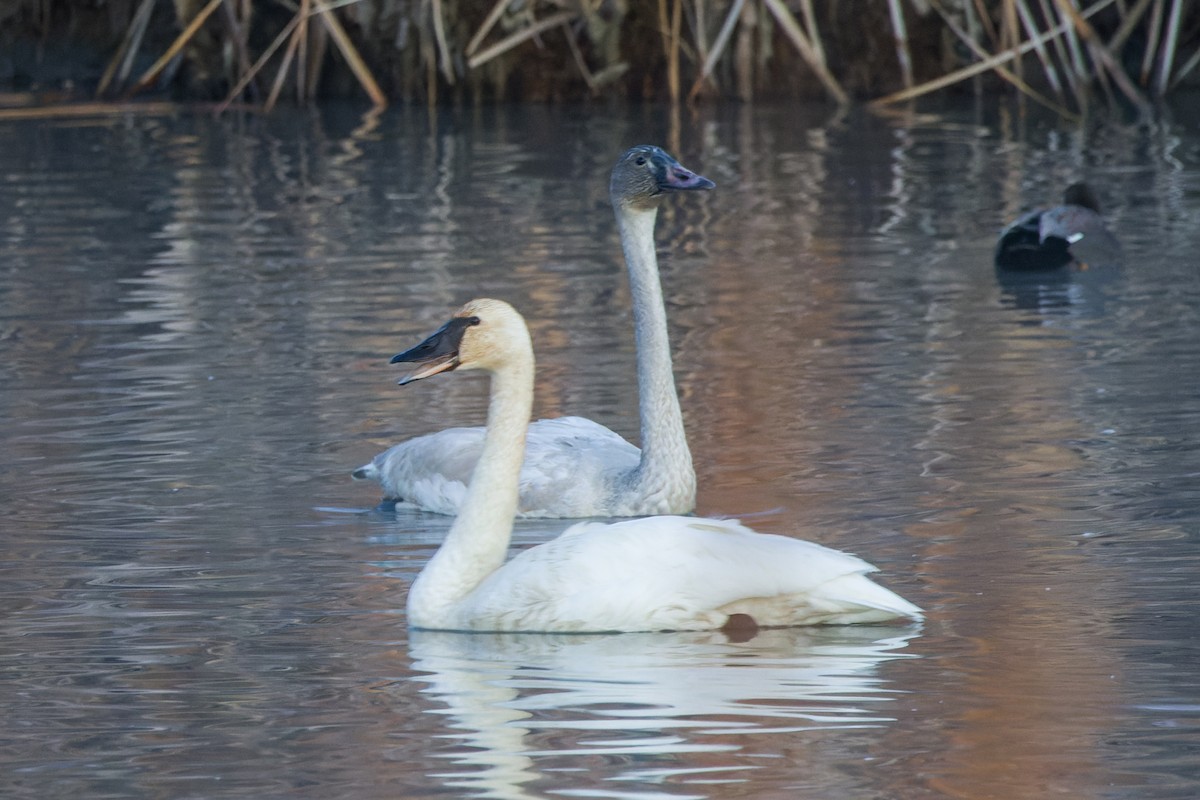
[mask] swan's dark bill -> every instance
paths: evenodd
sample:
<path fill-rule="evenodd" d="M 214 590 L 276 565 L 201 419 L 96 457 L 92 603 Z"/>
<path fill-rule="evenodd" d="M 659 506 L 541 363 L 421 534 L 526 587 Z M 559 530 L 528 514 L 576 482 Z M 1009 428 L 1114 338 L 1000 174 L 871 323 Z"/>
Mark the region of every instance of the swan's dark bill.
<path fill-rule="evenodd" d="M 663 189 L 679 191 L 686 190 L 708 190 L 716 187 L 714 182 L 683 167 L 676 162 L 667 167 L 665 176 L 660 185 Z"/>
<path fill-rule="evenodd" d="M 628 150 L 621 160 L 630 160 L 638 166 L 648 166 L 653 185 L 653 194 L 659 194 L 675 191 L 708 190 L 716 187 L 714 182 L 685 168 L 672 156 L 657 146 L 649 145 L 641 145 Z"/>
<path fill-rule="evenodd" d="M 475 316 L 453 318 L 418 345 L 392 357 L 389 363 L 415 363 L 418 367 L 400 379 L 397 384 L 402 385 L 447 371 L 452 370 L 459 366 L 459 349 L 462 337 L 467 328 L 479 324 L 480 320 Z"/>

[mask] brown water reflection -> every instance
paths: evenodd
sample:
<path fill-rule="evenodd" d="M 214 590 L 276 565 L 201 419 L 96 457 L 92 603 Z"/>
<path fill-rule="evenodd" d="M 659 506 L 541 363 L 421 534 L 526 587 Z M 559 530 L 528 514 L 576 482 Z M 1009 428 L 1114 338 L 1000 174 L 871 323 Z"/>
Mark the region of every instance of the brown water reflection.
<path fill-rule="evenodd" d="M 1200 137 L 1192 120 L 1081 129 L 962 111 L 884 118 L 820 110 L 744 108 L 673 115 L 654 109 L 579 118 L 546 109 L 308 115 L 217 121 L 191 117 L 18 124 L 0 128 L 0 376 L 0 497 L 4 502 L 0 699 L 9 722 L 0 738 L 4 796 L 241 797 L 1038 797 L 1193 798 L 1197 793 L 1196 591 L 1200 402 L 1187 378 L 1200 367 L 1200 293 L 1194 263 L 1200 207 Z M 700 484 L 700 510 L 856 552 L 883 567 L 882 581 L 930 611 L 923 628 L 776 632 L 739 644 L 716 637 L 410 637 L 403 627 L 403 589 L 437 545 L 449 521 L 418 513 L 374 511 L 376 489 L 348 481 L 348 470 L 405 435 L 482 420 L 483 383 L 466 379 L 398 388 L 386 360 L 471 295 L 511 299 L 532 323 L 539 360 L 538 414 L 584 413 L 633 438 L 637 421 L 629 299 L 605 190 L 612 155 L 636 141 L 660 141 L 719 184 L 711 195 L 665 209 L 659 235 L 680 388 Z M 990 264 L 993 237 L 1005 220 L 1055 194 L 1082 171 L 1098 186 L 1127 254 L 1126 265 L 1016 285 L 998 280 Z M 520 546 L 554 535 L 559 522 L 519 526 Z"/>

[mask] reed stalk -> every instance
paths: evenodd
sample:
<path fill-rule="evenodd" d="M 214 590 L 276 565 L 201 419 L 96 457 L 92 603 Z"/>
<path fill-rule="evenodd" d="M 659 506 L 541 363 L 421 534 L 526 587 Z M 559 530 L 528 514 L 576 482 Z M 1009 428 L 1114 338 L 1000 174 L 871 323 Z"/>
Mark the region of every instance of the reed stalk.
<path fill-rule="evenodd" d="M 244 90 L 263 68 L 269 59 L 282 44 L 289 39 L 300 22 L 300 16 L 298 12 L 284 27 L 249 70 L 244 73 L 230 91 L 225 100 L 217 106 L 217 114 L 223 113 Z"/>
<path fill-rule="evenodd" d="M 1200 64 L 1200 49 L 1177 71 L 1170 88 L 1172 88 L 1177 85 L 1193 70 Z"/>
<path fill-rule="evenodd" d="M 62 119 L 74 117 L 120 117 L 129 115 L 152 116 L 169 116 L 179 114 L 179 104 L 170 102 L 86 102 L 81 103 L 13 108 L 0 108 L 0 121 L 51 119 Z"/>
<path fill-rule="evenodd" d="M 1101 65 L 1108 76 L 1122 93 L 1144 116 L 1148 116 L 1152 110 L 1149 104 L 1108 52 L 1100 38 L 1085 17 L 1079 13 L 1070 0 L 1055 0 L 1056 4 L 1060 7 L 1073 24 L 1073 28 L 1089 44 L 1089 51 L 1095 61 Z"/>
<path fill-rule="evenodd" d="M 592 95 L 598 94 L 599 86 L 594 76 L 589 68 L 576 40 L 575 33 L 567 21 L 561 24 L 562 32 L 566 38 L 574 60 L 580 72 Z"/>
<path fill-rule="evenodd" d="M 912 88 L 899 91 L 871 101 L 869 105 L 879 107 L 909 100 L 955 84 L 973 76 L 987 72 L 1031 51 L 1038 42 L 1044 42 L 1061 35 L 1072 29 L 1072 22 L 1062 22 L 1046 31 L 1035 39 L 1025 42 L 1018 47 L 1003 52 Z M 1117 0 L 1098 0 L 1094 4 L 1079 14 L 1085 19 L 1112 5 Z"/>
<path fill-rule="evenodd" d="M 298 103 L 302 103 L 305 99 L 305 88 L 308 84 L 307 76 L 308 55 L 310 4 L 311 0 L 301 0 L 301 20 L 298 26 L 296 35 L 298 42 L 296 57 L 295 82 L 296 98 Z M 227 5 L 230 0 L 225 0 Z"/>
<path fill-rule="evenodd" d="M 164 54 L 142 75 L 130 90 L 126 94 L 126 98 L 136 94 L 154 82 L 171 60 L 175 58 L 223 1 L 224 0 L 212 0 L 203 8 L 180 34 Z"/>
<path fill-rule="evenodd" d="M 233 37 L 234 43 L 234 48 L 238 61 L 238 74 L 244 74 L 249 71 L 252 63 L 249 51 L 248 32 L 239 19 L 234 4 L 235 0 L 226 0 L 221 5 L 222 16 Z M 249 0 L 244 0 L 242 10 L 242 19 L 248 19 L 250 12 Z M 248 85 L 254 98 L 259 94 L 256 81 L 252 80 Z"/>
<path fill-rule="evenodd" d="M 1038 43 L 1034 50 L 1041 64 L 1048 83 L 1060 102 L 1064 99 L 1063 89 L 1059 79 L 1058 72 L 1050 57 L 1045 43 Z M 1030 40 L 1035 40 L 1039 32 L 1033 16 L 1024 0 L 1015 0 L 1014 4 L 1023 29 Z"/>
<path fill-rule="evenodd" d="M 842 106 L 849 105 L 849 98 L 836 79 L 828 70 L 826 66 L 818 57 L 817 52 L 791 13 L 781 0 L 763 0 L 764 4 L 774 17 L 783 31 L 792 42 L 801 56 L 813 71 L 832 99 Z"/>
<path fill-rule="evenodd" d="M 1076 105 L 1081 111 L 1087 107 L 1088 102 L 1087 93 L 1076 71 L 1072 68 L 1071 51 L 1068 43 L 1061 37 L 1055 37 L 1051 42 L 1067 85 L 1076 101 Z M 1038 0 L 1040 10 L 1043 18 L 1048 24 L 1056 17 L 1050 5 L 1051 0 Z"/>
<path fill-rule="evenodd" d="M 672 103 L 678 103 L 680 96 L 679 40 L 681 31 L 681 0 L 671 0 L 670 18 L 668 18 L 667 0 L 659 0 L 658 5 L 660 33 L 663 39 L 667 58 L 667 74 L 668 94 Z"/>
<path fill-rule="evenodd" d="M 897 58 L 901 68 L 902 77 L 905 88 L 911 88 L 913 84 L 913 70 L 909 50 L 907 30 L 899 0 L 888 0 L 889 9 L 897 53 Z"/>
<path fill-rule="evenodd" d="M 565 11 L 550 15 L 507 37 L 481 52 L 478 52 L 469 59 L 468 64 L 469 69 L 475 69 L 545 31 L 569 21 L 575 17 L 576 13 L 572 11 Z"/>
<path fill-rule="evenodd" d="M 135 14 L 119 48 L 100 79 L 95 96 L 103 96 L 115 77 L 119 83 L 124 84 L 132 70 L 132 64 L 136 55 L 152 14 L 155 0 L 142 0 Z"/>
<path fill-rule="evenodd" d="M 376 107 L 386 107 L 387 102 L 386 96 L 379 87 L 369 69 L 331 9 L 321 0 L 313 0 L 316 6 L 316 12 L 353 73 Z"/>
<path fill-rule="evenodd" d="M 455 78 L 451 54 L 446 38 L 443 17 L 442 0 L 432 0 L 432 6 L 431 13 L 436 44 L 438 49 L 440 69 L 447 83 L 452 86 L 455 84 Z"/>
<path fill-rule="evenodd" d="M 264 105 L 264 111 L 269 112 L 273 109 L 283 88 L 291 64 L 304 33 L 304 21 L 308 11 L 308 0 L 301 0 L 301 6 L 294 18 L 295 22 L 292 33 L 288 38 L 288 46 L 285 51 L 270 91 Z"/>
<path fill-rule="evenodd" d="M 709 0 L 693 0 L 692 7 L 692 13 L 694 24 L 696 55 L 699 63 L 704 63 L 708 56 L 708 41 L 707 37 L 708 29 L 708 13 Z"/>
<path fill-rule="evenodd" d="M 1014 0 L 1004 0 L 1002 8 L 1002 29 L 1001 43 L 1004 48 L 1016 48 L 1021 42 L 1020 28 Z M 1014 59 L 1014 67 L 1013 72 L 1023 81 L 1023 59 Z"/>
<path fill-rule="evenodd" d="M 816 16 L 811 0 L 800 0 L 800 5 L 801 13 L 804 19 L 805 28 L 810 34 L 809 38 L 813 48 L 817 60 L 822 64 L 827 64 L 824 47 L 819 34 Z"/>
<path fill-rule="evenodd" d="M 996 66 L 995 70 L 998 75 L 1030 98 L 1068 119 L 1078 119 L 1078 115 L 1068 110 L 1062 105 L 1044 97 L 1018 76 L 1002 66 Z M 988 54 L 970 35 L 956 24 L 953 19 L 936 0 L 930 0 L 930 6 L 942 17 L 944 22 L 951 30 L 978 58 L 986 59 Z"/>
<path fill-rule="evenodd" d="M 311 100 L 331 68 L 354 78 L 373 104 L 382 107 L 388 99 L 372 71 L 383 68 L 397 93 L 434 103 L 467 95 L 503 97 L 508 86 L 519 85 L 541 98 L 577 91 L 593 97 L 621 93 L 695 102 L 699 96 L 752 98 L 765 90 L 776 97 L 792 88 L 808 89 L 808 81 L 766 83 L 790 69 L 811 73 L 823 94 L 841 106 L 850 103 L 851 89 L 865 95 L 881 85 L 902 85 L 900 91 L 874 101 L 883 106 L 974 77 L 977 94 L 987 85 L 976 78 L 989 71 L 1027 97 L 1067 114 L 1082 112 L 1097 95 L 1148 110 L 1148 96 L 1164 96 L 1200 68 L 1200 0 L 920 0 L 938 13 L 916 15 L 899 0 L 876 3 L 878 25 L 858 27 L 849 4 L 793 0 L 487 0 L 273 0 L 175 0 L 180 31 L 154 46 L 155 12 L 166 0 L 120 0 L 122 20 L 97 81 L 97 95 L 131 96 L 174 74 L 206 93 L 221 79 L 232 85 L 223 107 L 242 97 L 272 110 L 293 87 L 297 103 Z M 43 18 L 44 0 L 14 0 L 38 11 L 8 26 L 39 24 L 80 27 L 100 14 L 91 0 L 57 0 L 68 11 Z M 893 53 L 897 69 L 874 75 L 880 46 Z M 161 52 L 152 67 L 138 76 L 135 65 L 149 45 Z M 974 63 L 951 71 L 964 45 Z M 1126 69 L 1133 41 L 1139 42 L 1136 63 Z M 1101 24 L 1086 22 L 1101 8 L 1108 9 Z M 355 15 L 336 9 L 361 2 Z M 938 71 L 949 74 L 915 85 Z"/>
<path fill-rule="evenodd" d="M 1163 14 L 1163 0 L 1154 0 L 1149 27 L 1146 36 L 1146 49 L 1144 54 L 1140 76 L 1140 84 L 1144 86 L 1149 83 L 1159 40 Z"/>
<path fill-rule="evenodd" d="M 1173 0 L 1163 45 L 1158 77 L 1155 87 L 1156 93 L 1160 96 L 1166 94 L 1169 84 L 1179 33 L 1180 20 L 1182 12 L 1183 0 Z"/>
<path fill-rule="evenodd" d="M 716 65 L 723 55 L 732 34 L 740 17 L 745 0 L 733 0 L 731 5 L 716 39 L 704 60 L 701 72 L 697 78 L 689 94 L 689 99 L 693 99 L 698 93 L 702 85 L 709 80 Z"/>
<path fill-rule="evenodd" d="M 979 43 L 986 31 L 978 5 L 981 0 L 975 0 L 975 2 L 967 2 L 963 4 L 962 9 L 968 37 L 972 42 Z M 982 81 L 977 75 L 972 81 L 972 89 L 977 99 L 982 93 Z M 947 16 L 942 14 L 943 22 Z"/>
<path fill-rule="evenodd" d="M 971 19 L 978 22 L 980 26 L 986 34 L 988 40 L 994 45 L 999 42 L 999 35 L 992 22 L 986 5 L 984 0 L 972 0 L 972 2 L 964 4 L 964 11 L 973 9 L 974 13 L 970 15 Z"/>
<path fill-rule="evenodd" d="M 1123 47 L 1128 38 L 1132 34 L 1150 6 L 1152 0 L 1138 0 L 1136 4 L 1126 12 L 1119 27 L 1107 44 L 1108 52 L 1115 57 Z"/>
<path fill-rule="evenodd" d="M 475 53 L 482 42 L 487 36 L 503 14 L 511 0 L 497 0 L 489 13 L 467 45 L 464 51 L 465 55 L 469 57 Z"/>

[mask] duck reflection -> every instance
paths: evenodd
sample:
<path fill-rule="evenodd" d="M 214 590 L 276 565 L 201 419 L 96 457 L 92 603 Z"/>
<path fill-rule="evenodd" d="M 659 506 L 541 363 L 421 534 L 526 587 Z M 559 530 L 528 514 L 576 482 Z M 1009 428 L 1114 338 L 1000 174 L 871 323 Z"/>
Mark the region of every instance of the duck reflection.
<path fill-rule="evenodd" d="M 836 728 L 879 729 L 892 722 L 885 707 L 895 694 L 876 673 L 880 663 L 913 655 L 902 652 L 918 628 L 765 629 L 749 641 L 735 642 L 718 632 L 594 635 L 475 634 L 410 631 L 410 649 L 417 680 L 429 685 L 422 691 L 446 706 L 425 711 L 448 716 L 466 748 L 446 755 L 463 770 L 432 769 L 429 776 L 444 786 L 471 790 L 479 797 L 508 798 L 540 797 L 545 790 L 568 794 L 603 780 L 618 780 L 628 791 L 641 781 L 639 796 L 677 796 L 662 787 L 664 779 L 687 782 L 689 776 L 725 774 L 724 780 L 741 782 L 747 778 L 728 774 L 751 767 L 724 754 L 743 749 L 738 734 L 774 735 Z M 617 775 L 596 773 L 597 759 L 616 760 Z"/>

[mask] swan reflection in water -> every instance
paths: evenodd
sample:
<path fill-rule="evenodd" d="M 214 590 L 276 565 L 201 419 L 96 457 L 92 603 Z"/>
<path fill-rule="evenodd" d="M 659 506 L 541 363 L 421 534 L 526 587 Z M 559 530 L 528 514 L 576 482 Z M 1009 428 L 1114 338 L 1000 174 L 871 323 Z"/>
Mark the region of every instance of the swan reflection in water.
<path fill-rule="evenodd" d="M 620 781 L 624 791 L 602 790 L 602 796 L 675 797 L 662 781 L 743 782 L 752 763 L 712 755 L 742 750 L 730 735 L 783 734 L 830 729 L 886 727 L 892 720 L 885 707 L 896 695 L 876 673 L 880 663 L 914 655 L 901 652 L 920 631 L 915 627 L 840 627 L 760 630 L 750 641 L 734 642 L 720 632 L 568 635 L 456 633 L 412 630 L 409 634 L 415 680 L 428 685 L 421 691 L 439 704 L 424 713 L 446 715 L 465 748 L 444 755 L 462 770 L 432 767 L 429 777 L 443 786 L 471 790 L 473 796 L 499 798 L 541 798 L 547 780 L 574 785 L 557 787 L 549 794 L 575 794 L 585 785 L 598 792 L 599 781 Z M 620 774 L 598 775 L 596 757 L 606 758 Z M 537 791 L 525 787 L 536 780 L 544 783 Z"/>

